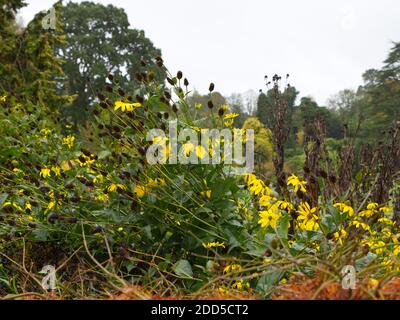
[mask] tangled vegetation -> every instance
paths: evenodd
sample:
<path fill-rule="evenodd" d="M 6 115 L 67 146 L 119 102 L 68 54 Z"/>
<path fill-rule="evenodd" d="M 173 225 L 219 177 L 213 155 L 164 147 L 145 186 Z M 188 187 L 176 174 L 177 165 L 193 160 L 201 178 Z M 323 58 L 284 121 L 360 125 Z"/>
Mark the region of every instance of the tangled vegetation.
<path fill-rule="evenodd" d="M 399 224 L 400 220 L 400 121 L 389 128 L 386 141 L 375 147 L 355 148 L 353 139 L 345 137 L 339 153 L 327 148 L 325 121 L 319 116 L 305 124 L 303 172 L 289 172 L 285 166 L 285 143 L 289 136 L 287 129 L 288 98 L 292 89 L 281 85 L 279 77 L 274 75 L 272 92 L 275 105 L 268 129 L 261 126 L 262 137 L 270 140 L 274 173 L 267 180 L 256 172 L 237 176 L 231 164 L 149 164 L 145 156 L 149 148 L 162 144 L 162 156 L 168 159 L 172 147 L 169 140 L 160 136 L 148 141 L 147 132 L 155 127 L 167 132 L 172 119 L 177 122 L 178 130 L 193 129 L 200 135 L 202 128 L 229 129 L 245 138 L 244 130 L 233 126 L 238 115 L 228 105 L 217 105 L 212 98 L 214 84 L 209 85 L 209 102 L 193 106 L 189 103 L 190 85 L 180 70 L 175 76 L 167 70 L 161 57 L 157 55 L 150 64 L 142 60 L 134 89 L 116 75 L 109 74 L 100 91 L 91 90 L 93 103 L 87 107 L 88 119 L 78 131 L 75 123 L 62 120 L 62 110 L 54 107 L 54 103 L 66 103 L 73 100 L 72 96 L 58 96 L 52 82 L 25 88 L 16 75 L 16 88 L 0 92 L 0 297 L 13 298 L 26 294 L 48 297 L 41 285 L 40 270 L 46 265 L 56 266 L 57 288 L 52 294 L 59 298 L 104 298 L 125 293 L 131 298 L 200 297 L 205 296 L 279 298 L 282 291 L 300 278 L 319 277 L 314 293 L 333 283 L 341 283 L 343 267 L 350 265 L 356 267 L 358 283 L 357 294 L 368 298 L 382 298 L 380 289 L 398 277 L 400 270 Z M 208 149 L 182 141 L 180 146 L 186 155 L 192 154 L 200 160 L 215 153 L 224 140 Z M 44 64 L 49 72 L 62 72 Z M 7 58 L 2 56 L 3 74 Z M 166 74 L 167 83 L 157 75 Z M 56 59 L 50 63 L 62 63 Z"/>

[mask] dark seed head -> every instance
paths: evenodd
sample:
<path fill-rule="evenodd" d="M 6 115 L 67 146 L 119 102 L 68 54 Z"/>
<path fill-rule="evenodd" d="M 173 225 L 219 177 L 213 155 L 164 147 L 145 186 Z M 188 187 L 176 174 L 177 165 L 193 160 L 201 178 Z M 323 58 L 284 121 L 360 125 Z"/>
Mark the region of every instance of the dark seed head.
<path fill-rule="evenodd" d="M 208 108 L 211 109 L 214 107 L 214 106 L 211 100 L 209 101 L 208 102 Z"/>
<path fill-rule="evenodd" d="M 181 71 L 178 71 L 177 73 L 177 77 L 179 80 L 182 79 L 183 75 Z"/>
<path fill-rule="evenodd" d="M 175 83 L 171 78 L 167 77 L 167 81 L 170 85 L 174 86 L 175 84 Z"/>
<path fill-rule="evenodd" d="M 53 213 L 51 214 L 50 214 L 48 218 L 48 222 L 51 224 L 52 224 L 56 223 L 54 222 L 59 219 L 59 216 L 57 214 Z"/>
<path fill-rule="evenodd" d="M 214 89 L 214 83 L 210 83 L 209 87 L 209 91 L 212 92 Z"/>
<path fill-rule="evenodd" d="M 74 217 L 68 217 L 64 220 L 68 223 L 74 224 L 78 222 L 78 218 Z"/>
<path fill-rule="evenodd" d="M 123 91 L 120 87 L 118 90 L 118 94 L 122 97 L 126 96 L 125 95 L 124 89 Z"/>
<path fill-rule="evenodd" d="M 170 100 L 171 99 L 171 95 L 167 90 L 166 92 L 165 90 L 164 95 L 167 100 Z"/>
<path fill-rule="evenodd" d="M 136 95 L 136 99 L 139 103 L 143 103 L 144 102 L 144 98 L 138 95 Z"/>

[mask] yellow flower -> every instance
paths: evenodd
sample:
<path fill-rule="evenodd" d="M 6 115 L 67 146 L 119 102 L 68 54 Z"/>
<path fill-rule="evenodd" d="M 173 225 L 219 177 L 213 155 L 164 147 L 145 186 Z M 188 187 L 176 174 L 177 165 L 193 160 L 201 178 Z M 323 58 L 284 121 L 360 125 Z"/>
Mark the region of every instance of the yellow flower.
<path fill-rule="evenodd" d="M 289 212 L 290 211 L 294 211 L 294 207 L 290 202 L 286 201 L 279 200 L 274 204 L 280 209 L 285 210 Z"/>
<path fill-rule="evenodd" d="M 373 210 L 377 208 L 378 207 L 378 203 L 372 202 L 368 204 L 367 207 L 368 210 Z"/>
<path fill-rule="evenodd" d="M 305 184 L 306 186 L 306 181 L 292 174 L 288 179 L 287 186 L 291 185 L 295 188 L 294 189 L 295 194 L 299 189 L 303 192 L 305 193 L 306 191 Z"/>
<path fill-rule="evenodd" d="M 15 208 L 20 211 L 24 211 L 23 210 L 17 203 L 13 202 L 5 202 L 3 205 L 3 207 L 9 206 L 13 206 Z"/>
<path fill-rule="evenodd" d="M 309 204 L 306 202 L 301 202 L 298 209 L 298 213 L 300 214 L 301 220 L 303 220 L 309 218 L 314 218 L 318 219 L 318 218 L 315 214 L 317 210 L 317 208 L 311 208 Z"/>
<path fill-rule="evenodd" d="M 354 214 L 354 209 L 350 206 L 344 203 L 334 203 L 336 204 L 332 205 L 340 211 L 344 213 L 348 213 L 349 216 L 353 216 Z"/>
<path fill-rule="evenodd" d="M 341 229 L 333 234 L 333 238 L 334 240 L 340 242 L 338 243 L 343 244 L 343 239 L 346 238 L 347 234 L 347 233 L 342 227 Z"/>
<path fill-rule="evenodd" d="M 249 190 L 252 194 L 257 195 L 263 193 L 265 186 L 263 182 L 259 179 L 254 179 L 256 180 L 253 180 L 248 184 L 249 188 Z"/>
<path fill-rule="evenodd" d="M 63 145 L 67 145 L 69 147 L 67 148 L 72 148 L 74 144 L 75 138 L 73 135 L 69 135 L 65 137 L 64 136 L 62 143 Z"/>
<path fill-rule="evenodd" d="M 142 106 L 141 103 L 126 103 L 122 101 L 116 101 L 115 104 L 114 110 L 117 111 L 115 110 L 121 109 L 121 111 L 131 111 L 135 108 L 141 107 Z"/>
<path fill-rule="evenodd" d="M 396 256 L 397 257 L 400 253 L 400 245 L 395 245 L 393 253 L 395 257 Z"/>
<path fill-rule="evenodd" d="M 155 179 L 149 178 L 147 183 L 147 187 L 154 188 L 152 187 L 160 186 L 164 186 L 166 185 L 165 180 L 161 178 L 157 178 Z"/>
<path fill-rule="evenodd" d="M 224 124 L 227 126 L 231 126 L 233 123 L 235 118 L 239 116 L 239 114 L 237 113 L 229 113 L 224 116 Z"/>
<path fill-rule="evenodd" d="M 28 202 L 26 202 L 25 205 L 25 210 L 28 211 L 32 211 L 32 207 L 30 203 Z"/>
<path fill-rule="evenodd" d="M 280 219 L 282 215 L 280 213 L 272 211 L 273 210 L 268 210 L 264 211 L 260 211 L 259 214 L 260 218 L 258 222 L 259 225 L 260 223 L 262 228 L 266 228 L 269 226 L 273 227 L 271 228 L 276 228 L 277 223 L 279 219 Z"/>
<path fill-rule="evenodd" d="M 195 150 L 196 152 L 197 157 L 201 159 L 202 159 L 208 155 L 207 151 L 206 150 L 203 146 L 199 145 L 200 146 L 197 146 Z"/>
<path fill-rule="evenodd" d="M 225 119 L 230 119 L 238 117 L 240 115 L 237 113 L 229 113 L 225 115 L 224 118 Z"/>
<path fill-rule="evenodd" d="M 224 268 L 223 272 L 226 273 L 230 272 L 231 271 L 239 271 L 243 268 L 238 264 L 230 264 L 232 265 L 228 265 Z"/>
<path fill-rule="evenodd" d="M 268 195 L 263 195 L 259 200 L 259 204 L 264 207 L 268 207 L 275 198 Z"/>
<path fill-rule="evenodd" d="M 55 173 L 56 176 L 60 176 L 61 174 L 60 168 L 56 166 L 54 166 L 50 169 Z"/>
<path fill-rule="evenodd" d="M 245 182 L 249 184 L 255 180 L 257 180 L 257 179 L 256 175 L 249 173 L 251 174 L 245 174 L 244 177 Z"/>
<path fill-rule="evenodd" d="M 364 211 L 360 211 L 359 214 L 360 217 L 364 217 L 369 218 L 371 217 L 376 213 L 378 212 L 375 210 L 362 210 Z"/>
<path fill-rule="evenodd" d="M 108 188 L 109 193 L 110 192 L 114 192 L 120 190 L 126 190 L 126 186 L 125 186 L 121 184 L 116 184 L 112 183 Z"/>
<path fill-rule="evenodd" d="M 318 222 L 319 218 L 316 213 L 317 212 L 317 208 L 311 208 L 309 204 L 306 202 L 302 202 L 299 206 L 298 211 L 299 215 L 297 218 L 298 223 L 300 228 L 307 231 L 316 231 L 319 227 L 319 226 Z"/>
<path fill-rule="evenodd" d="M 194 144 L 190 143 L 192 142 L 188 142 L 184 144 L 183 143 L 182 148 L 183 152 L 186 157 L 190 155 L 189 154 L 194 150 Z"/>
<path fill-rule="evenodd" d="M 81 167 L 85 166 L 89 166 L 96 161 L 89 156 L 83 155 L 85 154 L 80 154 L 82 155 L 78 158 L 78 162 Z"/>
<path fill-rule="evenodd" d="M 73 167 L 73 162 L 75 162 L 75 160 L 64 160 L 63 162 L 62 160 L 60 167 L 61 165 L 61 168 L 65 171 L 71 170 Z"/>
<path fill-rule="evenodd" d="M 394 209 L 388 206 L 384 206 L 380 208 L 379 207 L 379 211 L 383 212 L 384 213 L 392 212 L 393 210 Z"/>
<path fill-rule="evenodd" d="M 374 253 L 379 255 L 383 253 L 384 253 L 386 247 L 386 243 L 382 241 L 378 240 L 380 241 L 365 241 L 364 243 L 369 246 Z"/>
<path fill-rule="evenodd" d="M 207 248 L 207 249 L 216 247 L 220 247 L 225 248 L 225 244 L 224 243 L 216 242 L 210 242 L 206 244 L 203 244 L 203 247 Z"/>
<path fill-rule="evenodd" d="M 268 258 L 264 258 L 263 261 L 263 263 L 268 264 L 272 262 L 272 259 Z"/>
<path fill-rule="evenodd" d="M 379 232 L 385 237 L 390 237 L 392 234 L 391 230 L 388 228 L 381 228 L 383 229 Z"/>
<path fill-rule="evenodd" d="M 56 203 L 56 201 L 55 200 L 51 200 L 48 205 L 47 208 L 49 210 L 53 209 L 55 207 Z"/>
<path fill-rule="evenodd" d="M 361 221 L 356 220 L 352 220 L 350 224 L 351 226 L 355 226 L 356 228 L 360 228 L 360 227 L 365 230 L 368 231 L 370 231 L 370 226 L 365 223 Z"/>
<path fill-rule="evenodd" d="M 218 290 L 219 293 L 222 294 L 228 294 L 229 292 L 229 291 L 221 287 L 219 287 Z"/>
<path fill-rule="evenodd" d="M 197 109 L 198 110 L 202 108 L 202 104 L 200 103 L 195 103 L 195 109 Z"/>
<path fill-rule="evenodd" d="M 159 146 L 161 150 L 159 151 L 163 158 L 165 160 L 169 158 L 171 151 L 171 147 L 169 142 L 169 138 L 168 138 L 164 136 L 157 136 L 152 139 L 153 144 Z"/>
<path fill-rule="evenodd" d="M 134 189 L 134 192 L 138 198 L 142 198 L 145 194 L 146 192 L 146 188 L 142 185 L 136 185 Z"/>
<path fill-rule="evenodd" d="M 7 95 L 6 97 L 6 95 L 2 95 L 1 97 L 0 95 L 0 102 L 5 102 L 6 100 Z"/>
<path fill-rule="evenodd" d="M 100 194 L 96 196 L 95 199 L 101 201 L 108 201 L 109 198 L 108 195 L 104 194 Z"/>
<path fill-rule="evenodd" d="M 51 174 L 51 170 L 48 168 L 42 168 L 39 175 L 43 177 L 44 178 L 49 177 Z"/>
<path fill-rule="evenodd" d="M 202 196 L 209 199 L 211 198 L 211 190 L 208 190 L 200 192 L 201 196 Z"/>
<path fill-rule="evenodd" d="M 383 217 L 381 218 L 380 219 L 379 217 L 378 222 L 389 225 L 394 225 L 394 221 L 390 220 L 389 218 Z"/>
<path fill-rule="evenodd" d="M 122 232 L 124 230 L 123 227 L 119 227 L 117 230 L 120 232 Z"/>
<path fill-rule="evenodd" d="M 51 130 L 47 128 L 43 128 L 45 129 L 41 129 L 40 132 L 42 134 L 45 136 L 49 135 L 51 132 Z"/>
<path fill-rule="evenodd" d="M 232 286 L 233 289 L 242 290 L 246 288 L 248 289 L 250 286 L 250 285 L 247 281 L 244 285 L 243 280 L 239 280 L 241 281 L 236 281 Z"/>

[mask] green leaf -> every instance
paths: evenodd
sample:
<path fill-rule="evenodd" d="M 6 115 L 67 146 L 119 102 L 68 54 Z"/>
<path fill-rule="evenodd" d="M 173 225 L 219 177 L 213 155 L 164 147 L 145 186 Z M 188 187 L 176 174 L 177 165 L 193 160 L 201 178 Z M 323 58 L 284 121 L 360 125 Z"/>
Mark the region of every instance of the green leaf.
<path fill-rule="evenodd" d="M 104 150 L 100 152 L 99 151 L 98 157 L 99 159 L 103 159 L 112 154 L 111 153 L 109 150 Z"/>
<path fill-rule="evenodd" d="M 277 229 L 276 227 L 277 234 L 280 239 L 284 239 L 286 240 L 288 235 L 289 219 L 289 215 L 284 215 L 283 217 L 279 219 Z"/>
<path fill-rule="evenodd" d="M 191 278 L 193 277 L 193 273 L 192 268 L 188 260 L 182 259 L 181 259 L 172 266 L 172 269 L 177 276 L 182 277 Z"/>

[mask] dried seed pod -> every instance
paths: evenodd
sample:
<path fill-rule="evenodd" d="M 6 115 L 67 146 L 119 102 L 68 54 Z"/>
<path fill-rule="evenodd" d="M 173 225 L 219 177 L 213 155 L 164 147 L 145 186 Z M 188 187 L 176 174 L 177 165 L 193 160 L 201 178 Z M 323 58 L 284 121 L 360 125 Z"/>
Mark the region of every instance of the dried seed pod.
<path fill-rule="evenodd" d="M 171 95 L 170 92 L 166 91 L 165 90 L 164 95 L 167 100 L 170 100 L 171 99 Z"/>
<path fill-rule="evenodd" d="M 180 71 L 177 72 L 177 77 L 179 80 L 182 79 L 183 75 L 184 74 Z"/>
<path fill-rule="evenodd" d="M 319 172 L 317 173 L 318 175 L 319 176 L 325 179 L 328 177 L 327 173 L 323 170 L 321 169 L 317 171 Z"/>
<path fill-rule="evenodd" d="M 208 101 L 207 105 L 208 103 L 208 108 L 211 109 L 214 107 L 214 106 L 211 100 L 209 101 Z"/>
<path fill-rule="evenodd" d="M 59 216 L 57 214 L 53 213 L 51 214 L 50 214 L 47 220 L 48 220 L 48 223 L 53 224 L 59 219 Z"/>
<path fill-rule="evenodd" d="M 136 99 L 139 103 L 143 103 L 144 102 L 144 98 L 139 95 L 136 95 Z"/>
<path fill-rule="evenodd" d="M 78 222 L 78 218 L 74 217 L 68 217 L 63 220 L 66 221 L 68 223 L 74 224 Z"/>
<path fill-rule="evenodd" d="M 175 85 L 175 82 L 170 78 L 168 77 L 166 78 L 168 83 L 173 86 Z"/>
<path fill-rule="evenodd" d="M 105 97 L 100 91 L 97 95 L 100 100 L 103 101 L 105 100 Z"/>
<path fill-rule="evenodd" d="M 164 66 L 163 65 L 163 59 L 159 56 L 157 57 L 156 58 L 156 64 L 160 67 Z"/>
<path fill-rule="evenodd" d="M 210 83 L 209 88 L 209 92 L 215 91 L 214 90 L 214 83 Z"/>
<path fill-rule="evenodd" d="M 187 78 L 184 78 L 184 85 L 187 87 L 189 84 L 189 80 L 188 82 Z"/>
<path fill-rule="evenodd" d="M 78 203 L 80 201 L 80 197 L 78 196 L 74 196 L 70 198 L 71 201 L 75 203 Z"/>
<path fill-rule="evenodd" d="M 118 94 L 122 97 L 126 96 L 125 95 L 125 93 L 123 89 L 119 88 L 118 90 Z"/>
<path fill-rule="evenodd" d="M 335 182 L 336 184 L 337 179 L 335 175 L 330 175 L 329 177 L 329 181 L 334 184 Z"/>
<path fill-rule="evenodd" d="M 144 79 L 143 78 L 141 74 L 140 73 L 136 73 L 135 76 L 136 80 L 140 82 Z"/>
<path fill-rule="evenodd" d="M 91 154 L 90 151 L 89 151 L 85 149 L 81 148 L 80 150 L 84 155 L 88 157 L 92 155 Z"/>

